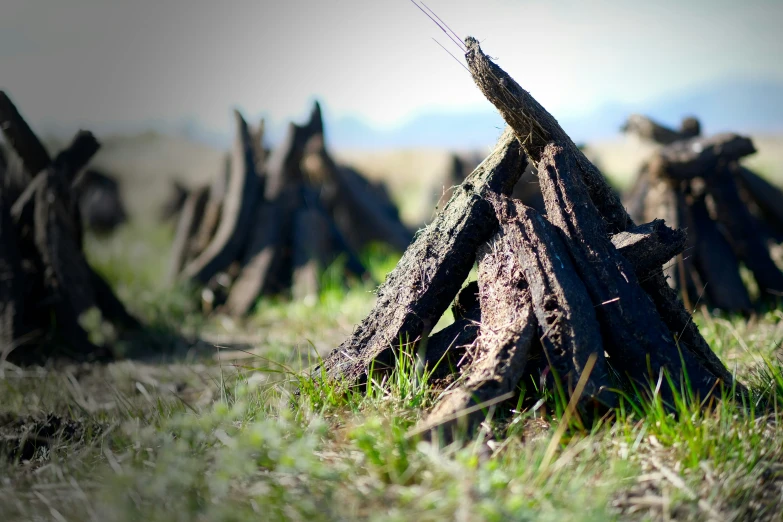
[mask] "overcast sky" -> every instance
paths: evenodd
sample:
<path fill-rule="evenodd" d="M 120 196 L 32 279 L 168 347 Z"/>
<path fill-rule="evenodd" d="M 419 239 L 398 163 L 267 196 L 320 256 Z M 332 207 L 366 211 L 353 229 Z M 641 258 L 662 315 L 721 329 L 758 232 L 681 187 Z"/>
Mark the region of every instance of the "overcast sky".
<path fill-rule="evenodd" d="M 230 108 L 237 106 L 251 115 L 266 113 L 276 120 L 302 116 L 315 95 L 322 99 L 332 115 L 356 115 L 379 126 L 396 124 L 424 109 L 443 110 L 485 109 L 487 104 L 467 74 L 432 38 L 459 56 L 456 46 L 408 0 L 252 0 L 2 0 L 0 10 L 0 86 L 8 91 L 30 121 L 72 125 L 113 122 L 174 121 L 191 116 L 208 128 L 225 129 L 230 125 Z M 659 97 L 686 88 L 736 75 L 783 80 L 783 0 L 726 1 L 722 0 L 657 1 L 605 0 L 430 0 L 427 4 L 461 36 L 472 35 L 483 41 L 482 48 L 554 113 L 586 113 L 605 102 L 632 102 Z"/>

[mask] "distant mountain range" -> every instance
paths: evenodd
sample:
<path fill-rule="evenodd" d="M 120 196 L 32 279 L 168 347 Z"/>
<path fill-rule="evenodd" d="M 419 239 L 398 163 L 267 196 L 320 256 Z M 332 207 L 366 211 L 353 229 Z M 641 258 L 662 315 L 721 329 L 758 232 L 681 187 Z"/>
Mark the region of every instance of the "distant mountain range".
<path fill-rule="evenodd" d="M 783 81 L 729 79 L 695 88 L 673 95 L 642 103 L 628 104 L 608 104 L 587 115 L 554 114 L 560 123 L 576 142 L 588 142 L 610 138 L 618 135 L 620 127 L 630 113 L 639 112 L 671 126 L 678 126 L 681 118 L 693 114 L 699 118 L 706 133 L 729 131 L 744 133 L 783 133 Z M 379 149 L 425 147 L 463 149 L 485 148 L 495 142 L 503 127 L 503 120 L 489 104 L 485 110 L 470 112 L 441 112 L 423 113 L 394 128 L 378 129 L 353 116 L 334 117 L 330 113 L 327 99 L 323 102 L 328 143 L 333 147 L 347 149 Z M 177 135 L 198 142 L 220 148 L 229 147 L 231 140 L 231 134 L 205 128 L 190 117 L 172 125 L 153 121 L 148 125 L 104 125 L 91 129 L 100 134 L 133 134 L 149 130 Z M 280 140 L 288 122 L 267 122 L 268 136 L 272 144 Z"/>
<path fill-rule="evenodd" d="M 728 131 L 744 133 L 768 133 L 783 132 L 783 81 L 741 81 L 737 80 L 716 83 L 676 95 L 643 103 L 606 105 L 588 115 L 577 117 L 555 114 L 561 125 L 576 142 L 586 142 L 617 136 L 620 127 L 631 113 L 638 112 L 649 116 L 663 123 L 676 127 L 684 116 L 694 115 L 699 118 L 705 133 Z M 425 146 L 459 148 L 485 147 L 495 142 L 503 127 L 503 120 L 493 108 L 488 107 L 486 111 L 469 113 L 439 113 L 421 114 L 397 128 L 377 130 L 354 118 L 343 118 L 326 122 L 328 139 L 335 147 L 370 148 Z"/>

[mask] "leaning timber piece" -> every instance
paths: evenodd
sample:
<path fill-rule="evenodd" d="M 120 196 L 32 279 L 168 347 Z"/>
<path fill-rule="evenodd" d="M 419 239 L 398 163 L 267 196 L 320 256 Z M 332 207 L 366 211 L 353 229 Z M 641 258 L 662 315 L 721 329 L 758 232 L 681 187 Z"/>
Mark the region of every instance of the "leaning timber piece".
<path fill-rule="evenodd" d="M 316 102 L 309 121 L 304 126 L 291 123 L 283 143 L 271 153 L 263 145 L 263 124 L 251 130 L 237 112 L 237 135 L 232 156 L 228 158 L 223 176 L 218 176 L 211 185 L 191 193 L 181 213 L 173 249 L 171 275 L 180 281 L 189 280 L 203 287 L 202 302 L 204 313 L 215 311 L 236 316 L 247 315 L 262 295 L 292 295 L 295 299 L 312 297 L 318 291 L 319 271 L 339 259 L 344 260 L 345 276 L 371 279 L 333 208 L 327 206 L 329 188 L 323 177 L 309 169 L 314 154 L 329 157 L 324 142 L 320 107 Z M 370 189 L 353 203 L 359 206 L 373 204 L 373 209 L 398 220 L 397 211 L 384 191 L 379 191 L 356 172 L 345 173 L 348 179 Z"/>
<path fill-rule="evenodd" d="M 202 224 L 205 214 L 205 210 L 210 194 L 206 186 L 188 193 L 179 215 L 172 245 L 168 277 L 169 283 L 175 283 L 184 267 L 195 259 L 194 255 L 198 255 L 202 250 L 197 249 L 198 232 L 203 229 Z"/>
<path fill-rule="evenodd" d="M 707 137 L 699 137 L 677 142 L 663 148 L 659 152 L 651 161 L 649 167 L 651 171 L 660 173 L 671 179 L 690 179 L 701 175 L 705 172 L 717 168 L 719 161 L 735 161 L 743 157 L 753 154 L 756 150 L 750 138 L 730 133 L 725 133 Z"/>
<path fill-rule="evenodd" d="M 457 424 L 471 432 L 486 416 L 486 408 L 510 396 L 522 377 L 530 348 L 538 331 L 530 294 L 524 279 L 520 260 L 503 240 L 509 236 L 499 232 L 492 246 L 485 244 L 479 254 L 479 269 L 478 280 L 482 321 L 473 361 L 465 376 L 465 382 L 443 398 L 424 422 L 424 430 L 437 428 L 448 431 L 451 425 Z"/>
<path fill-rule="evenodd" d="M 110 347 L 93 345 L 81 323 L 82 315 L 94 309 L 120 333 L 140 329 L 141 325 L 125 308 L 105 281 L 88 264 L 82 251 L 82 228 L 78 189 L 79 175 L 100 146 L 92 133 L 80 131 L 68 146 L 52 159 L 43 146 L 5 94 L 0 92 L 0 117 L 3 121 L 2 129 L 7 142 L 19 159 L 21 167 L 9 182 L 10 164 L 3 172 L 0 192 L 2 225 L 0 241 L 6 244 L 2 258 L 3 270 L 14 275 L 17 283 L 0 291 L 0 307 L 4 324 L 2 357 L 20 361 L 33 360 L 40 361 L 56 350 L 65 355 L 83 360 L 111 357 Z"/>
<path fill-rule="evenodd" d="M 783 293 L 783 273 L 772 259 L 769 242 L 781 233 L 775 199 L 781 192 L 738 163 L 740 158 L 755 151 L 752 141 L 746 137 L 728 133 L 714 136 L 686 139 L 674 142 L 659 149 L 644 166 L 629 197 L 629 209 L 645 219 L 664 218 L 671 226 L 687 228 L 689 246 L 685 256 L 679 256 L 666 270 L 669 284 L 679 292 L 688 307 L 697 302 L 716 309 L 751 314 L 755 308 L 740 274 L 740 263 L 744 263 L 754 276 L 763 300 L 777 300 Z"/>
<path fill-rule="evenodd" d="M 323 140 L 317 138 L 310 141 L 303 162 L 304 170 L 311 179 L 317 179 L 324 185 L 324 204 L 335 217 L 335 221 L 345 232 L 354 249 L 359 249 L 365 247 L 374 241 L 383 242 L 400 251 L 406 249 L 413 235 L 400 220 L 395 207 L 384 193 L 380 192 L 355 171 L 346 167 L 339 167 L 330 156 L 323 145 Z"/>
<path fill-rule="evenodd" d="M 613 246 L 605 231 L 605 224 L 589 197 L 581 179 L 576 176 L 577 168 L 574 158 L 557 145 L 551 144 L 546 150 L 539 165 L 539 175 L 549 220 L 562 231 L 575 266 L 591 297 L 608 342 L 606 348 L 614 367 L 631 380 L 631 384 L 641 389 L 658 379 L 665 369 L 679 388 L 687 377 L 696 393 L 703 398 L 708 396 L 716 384 L 717 377 L 699 364 L 697 359 L 687 351 L 678 350 L 673 335 L 659 317 L 654 305 L 639 284 L 632 266 Z M 663 398 L 671 400 L 671 389 L 662 386 L 661 391 Z M 646 361 L 647 365 L 640 365 L 638 361 Z"/>
<path fill-rule="evenodd" d="M 634 135 L 644 140 L 653 142 L 659 144 L 665 145 L 700 135 L 701 132 L 700 123 L 695 117 L 687 117 L 683 119 L 679 130 L 672 129 L 648 117 L 638 114 L 631 114 L 621 129 L 623 132 Z"/>
<path fill-rule="evenodd" d="M 350 337 L 324 359 L 322 369 L 331 380 L 349 386 L 357 385 L 365 381 L 370 367 L 387 368 L 393 364 L 393 351 L 403 345 L 416 343 L 425 338 L 457 294 L 474 263 L 477 250 L 496 231 L 497 223 L 492 206 L 485 198 L 489 192 L 509 194 L 522 172 L 524 156 L 512 132 L 508 129 L 502 135 L 495 149 L 454 194 L 448 204 L 428 226 L 413 240 L 398 264 L 378 290 L 377 301 L 370 315 L 358 326 Z"/>
<path fill-rule="evenodd" d="M 226 195 L 223 204 L 221 221 L 208 247 L 181 271 L 181 279 L 192 280 L 205 284 L 220 271 L 226 269 L 242 250 L 247 232 L 252 222 L 255 206 L 260 194 L 260 180 L 255 169 L 255 161 L 252 142 L 247 124 L 239 112 L 235 111 L 236 136 L 232 153 L 231 168 Z"/>
<path fill-rule="evenodd" d="M 506 122 L 511 126 L 525 151 L 532 161 L 540 162 L 548 144 L 553 143 L 562 148 L 564 153 L 574 165 L 573 175 L 581 178 L 590 200 L 604 221 L 604 234 L 612 234 L 625 231 L 635 226 L 616 193 L 612 190 L 599 170 L 589 161 L 555 120 L 535 99 L 483 53 L 476 38 L 468 37 L 466 41 L 466 62 L 478 87 L 500 112 Z M 662 271 L 639 283 L 655 305 L 655 309 L 679 347 L 691 352 L 705 368 L 708 373 L 720 378 L 730 389 L 734 382 L 733 377 L 703 338 L 680 301 L 675 291 L 669 287 Z M 735 388 L 745 391 L 738 383 Z"/>
<path fill-rule="evenodd" d="M 779 241 L 783 241 L 783 190 L 772 184 L 754 172 L 740 165 L 736 165 L 733 169 L 733 173 L 736 177 L 737 181 L 748 194 L 751 200 L 759 207 L 761 216 L 759 216 L 772 230 L 776 235 Z"/>
<path fill-rule="evenodd" d="M 725 227 L 734 251 L 752 273 L 762 294 L 780 297 L 783 296 L 783 273 L 772 260 L 759 222 L 749 211 L 741 199 L 735 173 L 739 168 L 735 162 L 726 162 L 717 167 L 708 183 L 708 191 L 714 202 L 714 218 Z"/>
<path fill-rule="evenodd" d="M 662 219 L 656 219 L 652 221 L 612 236 L 611 241 L 614 246 L 633 266 L 638 278 L 644 278 L 650 273 L 658 269 L 685 249 L 686 243 L 686 234 L 683 230 L 669 228 Z"/>
<path fill-rule="evenodd" d="M 16 243 L 16 234 L 14 230 L 9 207 L 5 200 L 2 186 L 0 186 L 0 360 L 5 360 L 16 347 L 17 340 L 22 334 L 22 320 L 24 316 L 25 294 L 22 287 L 24 276 L 21 265 L 21 258 Z"/>
<path fill-rule="evenodd" d="M 9 97 L 4 91 L 0 91 L 0 127 L 7 143 L 20 159 L 29 177 L 34 176 L 50 165 L 51 159 L 48 152 L 21 115 Z M 11 193 L 10 198 L 18 194 Z"/>

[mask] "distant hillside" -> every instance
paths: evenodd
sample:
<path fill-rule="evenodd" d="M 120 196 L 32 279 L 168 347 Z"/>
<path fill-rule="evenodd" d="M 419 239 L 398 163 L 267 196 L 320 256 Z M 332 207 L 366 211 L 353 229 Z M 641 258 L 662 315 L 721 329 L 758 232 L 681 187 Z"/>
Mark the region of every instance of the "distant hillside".
<path fill-rule="evenodd" d="M 565 114 L 554 114 L 560 123 L 576 142 L 583 142 L 606 139 L 617 135 L 619 128 L 630 113 L 639 112 L 674 126 L 678 125 L 682 117 L 693 114 L 698 117 L 707 133 L 730 131 L 749 133 L 778 133 L 783 131 L 783 82 L 767 80 L 754 81 L 728 80 L 692 89 L 677 95 L 637 104 L 611 104 L 584 116 L 575 117 Z M 397 128 L 386 130 L 375 129 L 354 118 L 345 118 L 327 122 L 328 138 L 334 146 L 352 148 L 392 148 L 417 146 L 430 147 L 475 148 L 489 145 L 495 141 L 504 125 L 500 117 L 489 105 L 486 111 L 470 113 L 438 113 L 422 114 Z"/>

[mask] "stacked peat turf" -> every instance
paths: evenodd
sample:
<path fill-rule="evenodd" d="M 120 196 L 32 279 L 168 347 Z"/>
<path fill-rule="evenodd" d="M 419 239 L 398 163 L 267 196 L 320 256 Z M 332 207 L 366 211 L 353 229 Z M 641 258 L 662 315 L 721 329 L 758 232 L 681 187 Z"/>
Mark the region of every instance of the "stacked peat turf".
<path fill-rule="evenodd" d="M 190 281 L 203 286 L 202 301 L 205 313 L 217 310 L 235 316 L 246 316 L 261 295 L 291 292 L 296 299 L 311 298 L 318 293 L 319 270 L 343 257 L 346 275 L 359 278 L 370 277 L 356 253 L 372 242 L 382 242 L 402 251 L 409 243 L 413 235 L 401 222 L 396 208 L 382 185 L 375 185 L 353 170 L 336 164 L 325 147 L 320 107 L 317 102 L 306 125 L 290 124 L 285 139 L 270 155 L 263 145 L 263 121 L 257 129 L 251 129 L 239 113 L 235 111 L 236 135 L 233 150 L 226 162 L 225 172 L 211 184 L 192 191 L 183 198 L 173 249 L 170 273 L 171 279 Z"/>
<path fill-rule="evenodd" d="M 722 388 L 744 394 L 743 388 L 710 349 L 664 277 L 661 266 L 685 247 L 685 235 L 656 221 L 637 227 L 601 174 L 543 107 L 482 52 L 476 39 L 466 39 L 466 61 L 476 83 L 509 125 L 493 151 L 458 188 L 431 224 L 419 233 L 379 290 L 375 307 L 347 340 L 328 355 L 314 374 L 348 387 L 366 382 L 371 368 L 378 373 L 391 370 L 404 350 L 440 376 L 456 371 L 456 380 L 421 425 L 424 432 L 464 424 L 472 430 L 485 418 L 487 408 L 511 397 L 524 380 L 553 372 L 580 412 L 588 414 L 615 406 L 619 401 L 617 390 L 634 390 L 643 395 L 657 394 L 671 407 L 676 393 L 686 386 L 702 401 Z M 510 196 L 528 161 L 536 163 L 546 216 Z M 431 336 L 431 330 L 457 294 L 454 324 Z M 478 266 L 478 281 L 459 291 L 475 262 Z"/>
<path fill-rule="evenodd" d="M 663 144 L 643 166 L 626 199 L 630 215 L 643 221 L 661 217 L 671 226 L 688 230 L 688 248 L 666 268 L 670 284 L 677 289 L 688 307 L 700 302 L 722 310 L 749 313 L 761 302 L 778 300 L 783 294 L 783 274 L 770 257 L 770 245 L 783 239 L 783 192 L 740 164 L 739 159 L 755 152 L 754 145 L 749 138 L 733 134 L 723 134 L 707 137 L 698 136 L 699 123 L 692 117 L 684 121 L 683 128 L 690 128 L 691 132 L 673 131 L 647 118 L 635 114 L 626 128 L 640 136 Z M 759 303 L 753 303 L 740 273 L 741 262 L 752 274 L 759 291 Z M 654 132 L 639 132 L 639 129 L 654 129 Z"/>
<path fill-rule="evenodd" d="M 55 354 L 83 360 L 111 357 L 111 347 L 94 345 L 82 324 L 86 313 L 99 310 L 102 322 L 111 323 L 116 334 L 139 329 L 141 325 L 127 311 L 108 285 L 87 263 L 82 250 L 82 220 L 77 191 L 80 173 L 100 145 L 90 132 L 80 131 L 68 147 L 52 158 L 4 92 L 0 92 L 0 126 L 7 144 L 16 157 L 0 160 L 0 360 L 25 361 L 42 361 Z"/>

